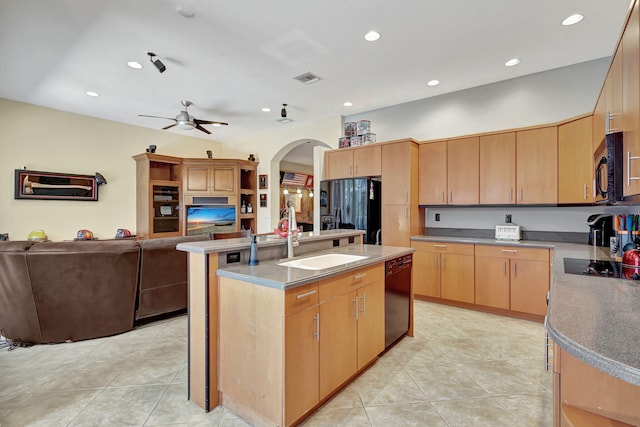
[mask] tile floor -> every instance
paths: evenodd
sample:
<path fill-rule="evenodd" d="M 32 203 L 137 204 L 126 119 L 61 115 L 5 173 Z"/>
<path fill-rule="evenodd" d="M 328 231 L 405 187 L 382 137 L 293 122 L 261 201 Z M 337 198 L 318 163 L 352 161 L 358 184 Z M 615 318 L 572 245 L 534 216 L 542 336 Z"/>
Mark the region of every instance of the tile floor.
<path fill-rule="evenodd" d="M 305 422 L 304 426 L 426 426 L 431 427 L 552 426 L 552 374 L 544 371 L 544 328 L 540 324 L 424 302 L 416 300 L 415 337 L 403 340 Z M 220 406 L 207 414 L 186 399 L 186 315 L 156 322 L 117 336 L 68 344 L 44 345 L 0 351 L 0 426 L 247 426 L 242 420 Z"/>

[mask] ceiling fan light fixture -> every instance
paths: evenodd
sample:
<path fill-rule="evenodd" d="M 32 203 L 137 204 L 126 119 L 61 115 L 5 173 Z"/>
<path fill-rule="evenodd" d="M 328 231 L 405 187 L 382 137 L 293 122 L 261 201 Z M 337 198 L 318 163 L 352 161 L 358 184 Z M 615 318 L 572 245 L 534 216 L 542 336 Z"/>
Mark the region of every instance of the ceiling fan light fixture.
<path fill-rule="evenodd" d="M 156 54 L 148 51 L 147 54 L 150 58 L 150 62 L 157 68 L 160 73 L 162 73 L 166 70 L 166 66 L 158 59 L 156 59 Z"/>
<path fill-rule="evenodd" d="M 287 118 L 287 113 L 286 108 L 287 104 L 286 103 L 282 104 L 283 106 L 283 108 L 281 110 L 281 117 L 283 118 Z"/>

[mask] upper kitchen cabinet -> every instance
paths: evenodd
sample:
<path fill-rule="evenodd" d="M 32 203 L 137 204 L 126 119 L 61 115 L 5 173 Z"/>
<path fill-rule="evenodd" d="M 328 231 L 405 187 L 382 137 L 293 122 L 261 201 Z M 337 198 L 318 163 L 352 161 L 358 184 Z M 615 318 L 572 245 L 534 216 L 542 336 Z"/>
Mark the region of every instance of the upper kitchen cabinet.
<path fill-rule="evenodd" d="M 606 87 L 603 87 L 600 94 L 595 107 L 593 115 L 593 137 L 591 153 L 593 154 L 600 143 L 604 139 L 605 135 L 605 128 L 606 106 Z"/>
<path fill-rule="evenodd" d="M 479 205 L 479 137 L 466 138 L 447 141 L 447 192 L 449 205 Z"/>
<path fill-rule="evenodd" d="M 487 135 L 481 136 L 479 140 L 479 154 L 480 182 L 479 199 L 481 205 L 515 204 L 516 172 L 516 132 L 508 132 L 499 134 Z"/>
<path fill-rule="evenodd" d="M 592 151 L 593 129 L 593 120 L 592 115 L 558 126 L 558 204 L 589 204 L 593 202 L 593 158 Z"/>
<path fill-rule="evenodd" d="M 623 130 L 623 53 L 620 47 L 616 52 L 612 61 L 609 72 L 605 80 L 605 101 L 606 105 L 605 122 L 605 133 L 617 132 Z"/>
<path fill-rule="evenodd" d="M 640 194 L 640 76 L 640 20 L 639 5 L 636 1 L 625 30 L 622 37 L 622 46 L 623 66 L 622 73 L 623 89 L 622 108 L 623 112 L 622 125 L 624 131 L 623 140 L 625 158 L 623 175 L 624 179 L 623 192 L 625 197 Z"/>
<path fill-rule="evenodd" d="M 418 146 L 416 141 L 409 139 L 382 144 L 382 244 L 410 247 L 410 236 L 424 233 L 424 215 L 418 207 L 418 184 L 416 178 L 418 174 Z"/>
<path fill-rule="evenodd" d="M 557 204 L 558 196 L 557 186 L 558 182 L 558 159 L 557 126 L 520 131 L 516 132 L 516 152 L 517 190 L 516 199 L 518 204 Z"/>
<path fill-rule="evenodd" d="M 235 161 L 226 162 L 223 160 L 199 159 L 184 159 L 183 164 L 184 171 L 183 186 L 185 195 L 200 196 L 204 196 L 231 195 L 236 193 L 237 171 L 237 166 Z"/>
<path fill-rule="evenodd" d="M 419 149 L 419 205 L 446 205 L 447 177 L 447 141 L 441 141 L 439 142 L 420 144 Z"/>
<path fill-rule="evenodd" d="M 387 204 L 405 205 L 417 201 L 417 186 L 415 182 L 418 166 L 418 146 L 411 140 L 404 141 L 387 144 L 382 145 L 382 201 L 383 205 Z"/>
<path fill-rule="evenodd" d="M 325 155 L 325 179 L 337 179 L 357 177 L 381 176 L 381 146 L 375 145 L 370 145 L 350 148 L 327 151 Z"/>

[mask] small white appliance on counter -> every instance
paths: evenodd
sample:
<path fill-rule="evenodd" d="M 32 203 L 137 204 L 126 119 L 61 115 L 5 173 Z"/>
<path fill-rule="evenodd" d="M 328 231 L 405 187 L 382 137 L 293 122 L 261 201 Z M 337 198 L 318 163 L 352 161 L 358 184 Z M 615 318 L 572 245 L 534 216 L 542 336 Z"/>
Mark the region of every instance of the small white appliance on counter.
<path fill-rule="evenodd" d="M 502 240 L 517 241 L 522 240 L 522 233 L 521 226 L 513 224 L 504 224 L 500 225 L 496 225 L 495 230 L 495 240 Z"/>

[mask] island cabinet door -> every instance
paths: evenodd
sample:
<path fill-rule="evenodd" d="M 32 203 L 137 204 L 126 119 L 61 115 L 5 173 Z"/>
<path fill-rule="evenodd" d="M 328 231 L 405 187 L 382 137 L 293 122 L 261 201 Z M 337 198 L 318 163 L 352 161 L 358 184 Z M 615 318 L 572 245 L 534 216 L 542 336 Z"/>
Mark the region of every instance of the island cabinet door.
<path fill-rule="evenodd" d="M 475 271 L 475 304 L 491 307 L 506 309 L 510 309 L 510 262 L 508 258 L 500 258 L 476 256 Z"/>
<path fill-rule="evenodd" d="M 319 320 L 319 309 L 317 305 L 302 311 L 285 317 L 285 425 L 290 425 L 312 408 L 319 402 Z"/>
<path fill-rule="evenodd" d="M 379 281 L 359 289 L 358 294 L 358 364 L 357 368 L 361 369 L 374 359 L 379 354 L 384 351 L 385 339 L 385 322 L 384 281 Z"/>
<path fill-rule="evenodd" d="M 516 260 L 511 259 L 511 310 L 516 311 L 541 315 L 543 316 L 547 314 L 547 310 L 546 295 L 549 289 L 549 261 Z"/>
<path fill-rule="evenodd" d="M 320 304 L 320 400 L 327 396 L 357 371 L 357 326 L 356 315 L 357 293 L 355 290 L 335 297 Z"/>

